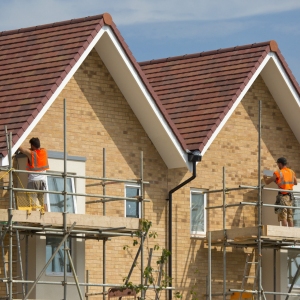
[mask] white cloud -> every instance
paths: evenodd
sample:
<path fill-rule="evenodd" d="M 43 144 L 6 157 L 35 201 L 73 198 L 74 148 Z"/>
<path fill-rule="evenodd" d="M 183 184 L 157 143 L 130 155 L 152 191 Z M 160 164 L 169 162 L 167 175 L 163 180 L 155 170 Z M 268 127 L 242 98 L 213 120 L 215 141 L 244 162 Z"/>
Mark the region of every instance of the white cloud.
<path fill-rule="evenodd" d="M 0 30 L 5 30 L 25 27 L 92 15 L 100 14 L 104 12 L 109 12 L 117 25 L 124 25 L 159 22 L 202 21 L 213 21 L 228 20 L 264 14 L 269 14 L 298 9 L 300 9 L 300 0 L 264 0 L 266 1 L 258 0 L 247 1 L 237 0 L 141 0 L 52 0 L 0 0 Z"/>
<path fill-rule="evenodd" d="M 284 1 L 280 0 L 265 1 L 257 0 L 248 1 L 236 0 L 188 0 L 184 1 L 180 0 L 143 0 L 126 0 L 122 5 L 113 16 L 117 23 L 118 24 L 144 23 L 176 21 L 202 21 L 225 20 L 252 16 L 265 14 L 269 14 L 292 10 L 300 9 L 300 1 L 296 0 L 288 0 Z M 129 13 L 123 14 L 129 8 Z"/>

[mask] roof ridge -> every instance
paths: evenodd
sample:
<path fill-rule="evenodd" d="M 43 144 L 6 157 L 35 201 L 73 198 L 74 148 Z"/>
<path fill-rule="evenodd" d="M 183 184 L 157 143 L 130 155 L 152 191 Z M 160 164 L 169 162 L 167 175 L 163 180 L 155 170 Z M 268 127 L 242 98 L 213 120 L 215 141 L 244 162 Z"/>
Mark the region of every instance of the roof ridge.
<path fill-rule="evenodd" d="M 264 46 L 270 46 L 271 51 L 276 52 L 277 52 L 278 48 L 276 41 L 272 40 L 269 41 L 256 43 L 238 46 L 227 48 L 221 48 L 216 50 L 212 50 L 200 52 L 192 54 L 186 54 L 184 55 L 171 57 L 139 62 L 139 65 L 144 66 L 142 65 L 146 65 L 164 62 L 177 60 L 190 58 L 194 58 L 198 57 L 211 55 L 216 54 L 233 51 L 236 50 L 243 50 L 249 48 L 254 48 Z"/>
<path fill-rule="evenodd" d="M 107 25 L 111 25 L 112 19 L 109 13 L 105 13 L 97 15 L 81 18 L 78 18 L 62 21 L 51 23 L 34 26 L 17 29 L 5 31 L 0 32 L 0 36 L 10 35 L 11 34 L 27 32 L 41 29 L 57 27 L 59 26 L 72 24 L 87 21 L 100 19 L 104 19 L 105 24 Z"/>

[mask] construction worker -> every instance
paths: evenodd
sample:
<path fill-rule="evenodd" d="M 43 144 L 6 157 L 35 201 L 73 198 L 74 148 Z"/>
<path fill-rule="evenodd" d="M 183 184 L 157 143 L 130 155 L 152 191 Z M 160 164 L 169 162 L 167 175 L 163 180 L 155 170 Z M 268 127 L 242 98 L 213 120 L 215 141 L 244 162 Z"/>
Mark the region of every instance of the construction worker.
<path fill-rule="evenodd" d="M 40 148 L 40 142 L 39 138 L 34 138 L 34 137 L 29 140 L 30 145 L 30 149 L 21 146 L 18 150 L 27 156 L 28 160 L 26 169 L 29 171 L 33 171 L 37 173 L 32 173 L 28 174 L 28 180 L 27 189 L 43 190 L 47 189 L 46 188 L 46 181 L 47 179 L 45 173 L 47 169 L 49 169 L 47 152 L 45 148 Z M 44 193 L 37 193 L 37 200 L 36 205 L 40 205 L 42 209 L 46 211 L 46 205 L 44 205 Z M 36 199 L 36 194 L 35 197 Z"/>
<path fill-rule="evenodd" d="M 271 178 L 265 175 L 263 177 L 265 183 L 268 184 L 274 182 L 277 184 L 279 189 L 288 190 L 293 190 L 293 186 L 297 184 L 297 179 L 294 171 L 286 167 L 287 161 L 285 157 L 281 157 L 277 159 L 277 165 L 280 171 L 276 170 Z M 286 226 L 293 227 L 293 209 L 287 208 L 275 208 L 275 213 L 278 214 L 278 222 L 282 221 L 282 226 Z M 279 192 L 276 198 L 276 203 L 274 203 L 278 205 L 289 206 L 293 206 L 293 194 L 290 192 Z"/>

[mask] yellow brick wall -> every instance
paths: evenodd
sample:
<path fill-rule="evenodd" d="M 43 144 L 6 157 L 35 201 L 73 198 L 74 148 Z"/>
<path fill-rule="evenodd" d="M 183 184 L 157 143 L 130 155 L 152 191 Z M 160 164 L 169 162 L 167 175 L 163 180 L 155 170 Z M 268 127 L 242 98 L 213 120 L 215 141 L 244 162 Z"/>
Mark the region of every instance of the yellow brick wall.
<path fill-rule="evenodd" d="M 151 203 L 145 203 L 145 218 L 152 221 L 154 231 L 158 232 L 158 238 L 146 245 L 146 249 L 158 243 L 162 249 L 167 247 L 167 241 L 168 191 L 192 175 L 184 168 L 169 171 L 129 106 L 97 53 L 93 50 L 30 135 L 26 143 L 33 135 L 41 138 L 42 146 L 50 150 L 63 151 L 63 99 L 67 98 L 67 147 L 68 155 L 86 156 L 86 175 L 91 176 L 102 176 L 102 149 L 106 147 L 106 176 L 127 179 L 140 178 L 140 151 L 144 152 L 144 178 L 151 183 L 145 187 L 145 198 L 151 199 Z M 208 252 L 204 239 L 190 238 L 190 188 L 215 189 L 222 189 L 222 166 L 226 167 L 226 187 L 236 187 L 241 184 L 257 185 L 257 146 L 258 100 L 263 100 L 262 135 L 262 168 L 276 169 L 276 157 L 285 155 L 296 173 L 300 174 L 299 155 L 299 144 L 287 124 L 260 76 L 253 85 L 210 147 L 197 167 L 197 178 L 173 195 L 173 283 L 184 295 L 183 299 L 191 299 L 191 292 L 195 293 L 195 299 L 202 299 L 206 289 L 207 262 Z M 122 278 L 127 275 L 137 248 L 132 247 L 132 238 L 119 237 L 107 242 L 107 283 L 122 283 Z M 227 259 L 227 287 L 240 287 L 246 254 L 253 250 L 235 249 L 228 248 Z M 86 244 L 86 268 L 90 274 L 90 282 L 102 283 L 102 241 L 88 240 Z M 254 207 L 228 208 L 226 224 L 227 228 L 253 226 L 256 219 L 256 213 Z M 220 247 L 213 247 L 212 256 L 213 279 L 212 286 L 214 292 L 222 292 L 222 253 Z M 230 193 L 227 197 L 227 202 L 232 203 L 257 199 L 255 191 L 239 191 Z M 208 230 L 222 229 L 222 210 L 215 210 L 208 213 Z M 106 204 L 106 214 L 113 216 L 124 216 L 124 203 L 119 201 Z M 107 185 L 107 194 L 124 196 L 124 184 Z M 102 214 L 102 203 L 86 205 L 86 214 Z M 222 204 L 222 196 L 214 193 L 207 198 L 210 206 Z M 138 263 L 131 280 L 139 283 L 140 273 Z M 102 193 L 102 187 L 88 187 L 86 193 Z M 90 288 L 90 292 L 102 291 L 102 288 Z M 124 245 L 130 245 L 129 250 L 123 250 Z M 145 266 L 147 262 L 147 255 L 145 250 Z"/>
<path fill-rule="evenodd" d="M 69 155 L 85 156 L 87 158 L 86 165 L 86 175 L 91 176 L 97 176 L 102 177 L 103 169 L 103 148 L 106 148 L 106 177 L 126 179 L 135 179 L 140 178 L 140 154 L 143 150 L 144 160 L 144 178 L 151 183 L 145 186 L 145 198 L 152 201 L 145 203 L 146 218 L 153 222 L 153 226 L 159 237 L 148 246 L 159 244 L 161 248 L 166 248 L 165 228 L 166 220 L 166 200 L 168 188 L 167 183 L 168 169 L 145 132 L 99 57 L 96 51 L 92 51 L 86 60 L 27 139 L 33 136 L 40 137 L 42 146 L 50 150 L 63 151 L 63 99 L 66 98 L 67 106 L 67 150 Z M 123 284 L 122 280 L 129 272 L 137 247 L 132 247 L 132 238 L 124 238 L 120 237 L 107 242 L 107 253 L 106 270 L 108 283 Z M 89 281 L 95 283 L 102 283 L 102 241 L 88 240 L 86 244 L 86 268 L 89 272 Z M 106 203 L 106 216 L 124 216 L 124 201 Z M 124 184 L 111 184 L 106 187 L 106 195 L 124 196 Z M 102 203 L 86 205 L 86 214 L 102 214 Z M 102 194 L 102 186 L 86 188 L 86 192 Z M 139 283 L 140 273 L 138 265 L 131 279 Z M 90 292 L 103 290 L 99 288 L 90 288 Z M 125 244 L 130 246 L 128 250 L 122 250 Z M 86 184 L 95 183 L 95 181 L 87 181 Z M 86 198 L 88 202 L 96 198 Z"/>
<path fill-rule="evenodd" d="M 202 160 L 197 166 L 197 178 L 184 188 L 174 194 L 173 198 L 174 208 L 173 216 L 174 240 L 173 254 L 175 262 L 173 266 L 175 281 L 174 286 L 181 287 L 187 293 L 192 290 L 199 296 L 205 293 L 207 269 L 207 247 L 203 240 L 191 239 L 189 235 L 189 193 L 191 187 L 207 189 L 222 189 L 222 167 L 226 167 L 226 184 L 227 188 L 248 185 L 254 186 L 258 185 L 258 100 L 262 100 L 262 111 L 261 170 L 266 169 L 275 170 L 277 157 L 284 156 L 288 159 L 289 165 L 299 176 L 300 172 L 300 149 L 299 144 L 263 81 L 259 76 L 236 109 L 204 156 Z M 252 249 L 227 248 L 227 288 L 240 288 L 247 253 L 251 253 Z M 227 208 L 226 228 L 254 226 L 256 223 L 257 213 L 253 207 L 249 206 Z M 212 288 L 213 292 L 222 292 L 223 273 L 222 264 L 222 253 L 220 247 L 212 247 L 212 265 L 213 275 Z M 241 201 L 257 201 L 257 192 L 252 190 L 240 190 L 226 195 L 227 203 L 237 203 Z M 223 218 L 221 209 L 210 210 L 208 216 L 208 230 L 218 230 L 222 229 Z M 173 170 L 170 186 L 174 186 L 180 181 L 187 179 L 192 175 L 181 170 Z M 208 199 L 208 206 L 222 205 L 222 198 L 221 194 L 209 194 Z M 273 208 L 263 208 L 268 210 L 273 215 Z"/>

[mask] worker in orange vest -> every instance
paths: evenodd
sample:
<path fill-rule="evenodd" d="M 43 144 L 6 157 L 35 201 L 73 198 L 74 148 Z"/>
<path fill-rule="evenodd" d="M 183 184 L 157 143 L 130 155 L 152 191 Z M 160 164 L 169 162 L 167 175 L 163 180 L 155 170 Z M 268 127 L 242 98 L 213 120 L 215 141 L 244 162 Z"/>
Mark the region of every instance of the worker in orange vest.
<path fill-rule="evenodd" d="M 37 190 L 46 190 L 46 183 L 47 177 L 45 173 L 47 169 L 49 169 L 47 150 L 40 147 L 40 142 L 39 138 L 34 138 L 34 137 L 29 140 L 30 145 L 30 149 L 21 146 L 18 150 L 27 156 L 28 160 L 27 161 L 27 165 L 26 169 L 29 171 L 34 171 L 34 173 L 28 174 L 28 181 L 27 188 Z M 36 205 L 40 205 L 42 209 L 46 211 L 46 206 L 44 203 L 44 193 L 37 193 L 37 201 Z"/>
<path fill-rule="evenodd" d="M 297 179 L 294 171 L 286 167 L 287 161 L 285 157 L 281 157 L 277 159 L 277 165 L 279 170 L 275 171 L 272 177 L 263 176 L 264 182 L 267 184 L 274 182 L 277 184 L 279 189 L 288 190 L 293 190 L 293 186 L 297 184 Z M 293 209 L 287 208 L 275 208 L 275 213 L 278 214 L 278 222 L 282 221 L 282 226 L 286 226 L 293 227 Z M 278 192 L 276 199 L 276 203 L 274 203 L 278 205 L 289 206 L 293 206 L 293 195 L 291 192 L 287 192 L 281 191 L 283 192 Z"/>

